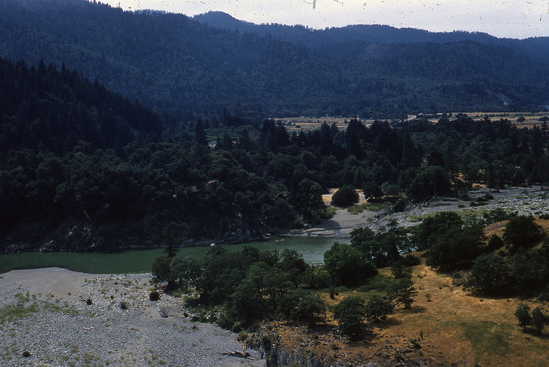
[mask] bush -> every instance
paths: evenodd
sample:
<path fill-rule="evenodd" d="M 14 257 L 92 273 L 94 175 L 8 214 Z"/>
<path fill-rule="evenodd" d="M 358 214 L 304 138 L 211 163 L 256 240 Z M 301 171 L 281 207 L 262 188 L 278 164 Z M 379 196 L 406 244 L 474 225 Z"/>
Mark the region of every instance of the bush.
<path fill-rule="evenodd" d="M 505 295 L 510 293 L 513 287 L 512 270 L 510 266 L 503 257 L 493 254 L 480 255 L 476 260 L 474 260 L 471 272 L 464 286 L 464 290 L 472 290 L 481 292 L 490 295 Z"/>
<path fill-rule="evenodd" d="M 31 353 L 28 351 L 24 351 L 22 354 L 23 357 L 26 358 L 31 356 Z"/>
<path fill-rule="evenodd" d="M 490 194 L 488 193 L 483 196 L 477 198 L 477 202 L 483 202 L 492 200 L 495 198 Z"/>
<path fill-rule="evenodd" d="M 283 315 L 287 320 L 295 316 L 296 309 L 300 300 L 300 296 L 299 296 L 298 292 L 287 292 L 280 298 L 278 304 L 277 309 L 277 313 Z"/>
<path fill-rule="evenodd" d="M 151 291 L 149 295 L 150 300 L 153 301 L 158 301 L 160 298 L 160 293 L 157 291 Z"/>
<path fill-rule="evenodd" d="M 331 202 L 333 206 L 345 207 L 349 206 L 359 201 L 359 196 L 355 189 L 352 185 L 344 185 L 338 190 L 333 194 Z"/>
<path fill-rule="evenodd" d="M 326 304 L 319 296 L 311 295 L 306 295 L 298 302 L 297 307 L 297 315 L 300 320 L 307 321 L 312 324 L 318 319 L 324 316 L 326 312 Z"/>
<path fill-rule="evenodd" d="M 379 296 L 374 296 L 369 300 L 365 306 L 365 315 L 366 319 L 370 322 L 376 322 L 387 319 L 385 318 L 394 311 L 394 305 L 388 298 Z"/>
<path fill-rule="evenodd" d="M 399 198 L 392 208 L 392 212 L 397 213 L 397 212 L 401 212 L 405 210 L 407 205 L 407 201 L 405 199 L 401 198 Z"/>
<path fill-rule="evenodd" d="M 169 281 L 171 273 L 170 265 L 172 259 L 164 256 L 159 256 L 153 261 L 152 268 L 153 282 L 158 282 L 156 283 L 162 282 Z"/>
<path fill-rule="evenodd" d="M 126 302 L 125 301 L 121 301 L 120 304 L 120 309 L 124 310 L 128 309 L 128 306 Z"/>
<path fill-rule="evenodd" d="M 241 342 L 245 342 L 247 340 L 248 336 L 248 335 L 245 330 L 240 330 L 239 333 L 237 340 L 239 340 Z"/>
<path fill-rule="evenodd" d="M 404 306 L 404 308 L 411 308 L 414 298 L 418 293 L 415 289 L 412 280 L 408 279 L 402 279 L 399 283 L 392 285 L 389 291 L 388 295 L 397 305 L 402 303 Z"/>
<path fill-rule="evenodd" d="M 332 279 L 332 284 L 337 285 L 354 286 L 358 286 L 364 283 L 367 279 L 376 275 L 378 271 L 371 262 L 364 260 L 361 252 L 350 245 L 346 244 L 342 244 L 335 242 L 329 250 L 324 253 L 324 261 L 326 268 Z"/>
<path fill-rule="evenodd" d="M 523 330 L 526 331 L 526 328 L 529 324 L 530 326 L 531 318 L 529 311 L 530 310 L 529 306 L 524 304 L 520 304 L 517 308 L 514 313 L 514 316 L 518 319 L 519 325 L 519 326 L 523 327 Z"/>
<path fill-rule="evenodd" d="M 487 251 L 492 252 L 501 248 L 504 246 L 504 243 L 502 239 L 497 234 L 493 234 L 489 239 L 487 246 Z"/>
<path fill-rule="evenodd" d="M 378 199 L 382 197 L 383 197 L 383 192 L 380 186 L 378 185 L 373 181 L 371 181 L 363 183 L 362 188 L 363 194 L 365 198 L 366 199 L 370 198 L 374 199 Z"/>
<path fill-rule="evenodd" d="M 334 319 L 337 320 L 341 334 L 348 336 L 352 340 L 357 340 L 361 338 L 364 324 L 363 320 L 365 316 L 365 304 L 361 297 L 353 296 L 349 296 L 344 299 L 334 307 L 333 314 Z"/>
<path fill-rule="evenodd" d="M 485 238 L 482 226 L 478 225 L 472 225 L 463 227 L 453 227 L 447 230 L 444 236 L 439 236 L 433 246 L 429 249 L 427 261 L 427 265 L 444 269 L 454 269 L 466 267 L 478 256 L 484 251 L 484 242 Z"/>
<path fill-rule="evenodd" d="M 530 322 L 531 326 L 533 326 L 536 332 L 536 334 L 541 335 L 546 326 L 549 322 L 549 320 L 547 316 L 543 314 L 543 313 L 540 307 L 537 307 L 533 310 Z"/>
<path fill-rule="evenodd" d="M 93 303 L 92 299 L 90 298 L 89 297 L 86 301 L 87 305 L 92 305 Z"/>
<path fill-rule="evenodd" d="M 408 267 L 413 266 L 419 265 L 421 264 L 421 260 L 418 256 L 414 255 L 406 255 L 408 256 L 403 256 L 401 261 L 403 265 Z"/>
<path fill-rule="evenodd" d="M 518 216 L 509 219 L 509 221 L 505 226 L 505 231 L 503 236 L 503 240 L 509 251 L 512 253 L 516 252 L 520 248 L 529 247 L 542 240 L 544 236 L 542 228 L 534 222 L 534 218 L 530 216 Z"/>
<path fill-rule="evenodd" d="M 483 216 L 487 225 L 492 223 L 501 221 L 506 220 L 513 216 L 511 213 L 505 211 L 504 209 L 500 208 L 496 208 L 484 214 Z"/>

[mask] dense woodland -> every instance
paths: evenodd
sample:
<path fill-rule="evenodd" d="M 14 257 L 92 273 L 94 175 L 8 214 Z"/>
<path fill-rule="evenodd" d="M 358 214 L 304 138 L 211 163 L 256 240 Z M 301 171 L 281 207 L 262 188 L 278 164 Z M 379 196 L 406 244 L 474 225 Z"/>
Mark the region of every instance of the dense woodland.
<path fill-rule="evenodd" d="M 105 251 L 134 246 L 157 246 L 166 223 L 177 222 L 183 240 L 239 242 L 276 234 L 284 230 L 317 221 L 328 214 L 320 196 L 329 188 L 347 185 L 363 189 L 371 198 L 402 195 L 411 202 L 439 195 L 465 194 L 474 182 L 483 181 L 494 188 L 531 183 L 546 183 L 548 178 L 547 127 L 521 130 L 507 120 L 473 120 L 464 115 L 447 116 L 434 123 L 419 119 L 408 122 L 376 121 L 368 127 L 359 119 L 349 119 L 345 132 L 325 122 L 319 130 L 288 133 L 286 127 L 271 120 L 242 119 L 225 110 L 216 120 L 198 120 L 184 125 L 166 114 L 160 116 L 143 106 L 106 90 L 98 81 L 91 82 L 80 74 L 65 67 L 41 62 L 36 66 L 2 59 L 0 64 L 2 113 L 0 128 L 1 154 L 0 191 L 3 250 L 8 251 L 37 248 Z"/>
<path fill-rule="evenodd" d="M 307 40 L 299 42 L 299 37 L 282 38 L 273 28 L 273 34 L 250 30 L 226 30 L 208 26 L 182 15 L 153 12 L 126 12 L 106 5 L 78 0 L 5 0 L 0 5 L 0 56 L 14 61 L 23 60 L 36 66 L 42 60 L 76 70 L 91 80 L 97 79 L 108 88 L 161 113 L 168 112 L 179 121 L 184 122 L 221 114 L 224 107 L 239 117 L 260 119 L 269 117 L 338 115 L 365 118 L 399 118 L 418 113 L 536 109 L 547 104 L 549 70 L 546 57 L 532 58 L 547 49 L 545 38 L 509 42 L 475 34 L 433 34 L 427 37 L 418 31 L 375 27 L 355 29 L 349 28 L 320 31 L 301 29 Z M 295 28 L 287 27 L 284 34 L 296 34 Z"/>

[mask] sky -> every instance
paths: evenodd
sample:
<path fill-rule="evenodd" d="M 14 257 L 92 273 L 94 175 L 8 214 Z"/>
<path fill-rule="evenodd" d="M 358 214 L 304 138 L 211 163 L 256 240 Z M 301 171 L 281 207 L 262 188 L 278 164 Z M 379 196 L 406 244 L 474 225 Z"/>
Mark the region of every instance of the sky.
<path fill-rule="evenodd" d="M 153 9 L 192 16 L 210 11 L 222 11 L 238 19 L 258 24 L 265 23 L 274 23 L 292 25 L 298 24 L 318 29 L 358 24 L 375 24 L 388 25 L 400 28 L 406 27 L 438 32 L 448 32 L 456 30 L 474 32 L 484 32 L 500 38 L 504 37 L 521 39 L 531 37 L 549 37 L 549 0 L 494 1 L 474 0 L 359 0 L 217 0 L 101 0 L 101 2 L 127 10 Z"/>

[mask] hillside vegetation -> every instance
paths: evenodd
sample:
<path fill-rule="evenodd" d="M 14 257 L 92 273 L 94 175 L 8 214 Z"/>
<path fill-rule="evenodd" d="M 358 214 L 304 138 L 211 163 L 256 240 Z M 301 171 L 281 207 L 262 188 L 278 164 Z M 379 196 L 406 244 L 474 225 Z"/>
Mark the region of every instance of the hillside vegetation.
<path fill-rule="evenodd" d="M 133 247 L 155 247 L 160 245 L 163 229 L 170 222 L 176 223 L 181 243 L 239 242 L 270 236 L 320 220 L 328 214 L 321 195 L 330 188 L 348 185 L 362 189 L 371 198 L 404 195 L 408 200 L 415 201 L 439 195 L 465 194 L 474 182 L 483 181 L 491 188 L 547 181 L 549 158 L 546 153 L 548 130 L 546 124 L 530 129 L 518 129 L 509 119 L 473 121 L 465 115 L 447 116 L 434 123 L 421 119 L 400 123 L 376 120 L 369 128 L 359 119 L 348 120 L 345 130 L 323 123 L 319 129 L 289 133 L 284 125 L 270 120 L 245 120 L 225 111 L 218 118 L 193 121 L 189 125 L 179 123 L 168 115 L 159 116 L 149 109 L 109 91 L 97 81 L 91 82 L 75 71 L 42 62 L 35 66 L 1 60 L 2 96 L 0 182 L 2 213 L 2 251 L 43 250 L 105 251 Z M 406 201 L 402 197 L 400 210 L 406 209 Z"/>

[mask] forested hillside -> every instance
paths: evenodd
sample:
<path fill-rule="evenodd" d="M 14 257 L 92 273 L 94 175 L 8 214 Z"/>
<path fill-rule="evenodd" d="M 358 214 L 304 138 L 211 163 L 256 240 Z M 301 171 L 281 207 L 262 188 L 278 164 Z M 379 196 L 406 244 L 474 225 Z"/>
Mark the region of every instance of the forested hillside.
<path fill-rule="evenodd" d="M 463 40 L 458 37 L 444 44 L 424 42 L 409 44 L 405 36 L 399 43 L 386 43 L 397 30 L 381 28 L 331 30 L 318 34 L 318 48 L 313 49 L 303 46 L 309 41 L 289 41 L 280 37 L 235 31 L 227 31 L 203 25 L 185 16 L 158 12 L 127 12 L 97 3 L 89 3 L 83 0 L 5 0 L 0 5 L 0 56 L 13 60 L 22 59 L 35 65 L 42 59 L 80 72 L 91 80 L 97 79 L 109 89 L 162 113 L 167 112 L 179 121 L 186 122 L 213 114 L 219 115 L 224 107 L 241 117 L 260 118 L 279 116 L 319 116 L 330 114 L 368 118 L 401 118 L 413 113 L 477 110 L 506 110 L 537 109 L 547 102 L 549 72 L 545 64 L 532 60 L 524 50 Z M 360 37 L 349 37 L 349 32 L 359 33 Z M 529 50 L 542 50 L 542 43 Z"/>

